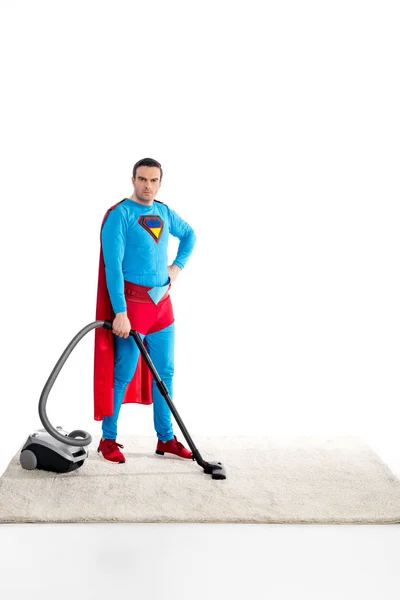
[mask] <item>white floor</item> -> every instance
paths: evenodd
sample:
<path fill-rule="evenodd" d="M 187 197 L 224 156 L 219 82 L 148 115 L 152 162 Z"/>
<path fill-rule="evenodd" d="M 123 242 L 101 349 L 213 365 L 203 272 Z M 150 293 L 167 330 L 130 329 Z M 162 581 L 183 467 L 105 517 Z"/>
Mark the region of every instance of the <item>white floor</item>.
<path fill-rule="evenodd" d="M 400 596 L 400 570 L 399 565 L 400 525 L 357 525 L 351 526 L 309 525 L 121 524 L 68 525 L 19 524 L 15 525 L 0 525 L 0 598 L 16 599 L 26 597 L 30 600 L 69 599 L 75 595 L 86 600 L 107 598 L 134 599 L 174 599 L 253 598 L 325 600 L 398 600 Z M 400 454 L 398 448 L 383 440 L 378 440 L 370 445 L 399 477 L 400 475 Z"/>
<path fill-rule="evenodd" d="M 117 599 L 171 599 L 253 598 L 325 600 L 398 600 L 400 596 L 399 529 L 398 525 L 376 526 L 211 525 L 123 524 L 61 525 L 2 525 L 0 531 L 1 540 L 0 597 L 11 600 L 20 598 L 65 600 L 75 596 L 86 600 L 110 598 Z"/>

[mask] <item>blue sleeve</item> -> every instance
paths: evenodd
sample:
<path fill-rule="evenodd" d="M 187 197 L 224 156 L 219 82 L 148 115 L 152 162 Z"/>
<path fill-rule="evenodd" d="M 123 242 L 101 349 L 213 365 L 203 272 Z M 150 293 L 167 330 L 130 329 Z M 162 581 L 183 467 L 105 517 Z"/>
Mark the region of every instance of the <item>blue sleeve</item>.
<path fill-rule="evenodd" d="M 102 248 L 105 266 L 106 282 L 112 306 L 115 313 L 126 311 L 126 303 L 124 293 L 124 278 L 122 268 L 122 263 L 125 251 L 127 230 L 127 224 L 121 211 L 113 209 L 107 216 L 101 231 Z"/>
<path fill-rule="evenodd" d="M 172 209 L 168 208 L 169 216 L 169 230 L 172 235 L 180 239 L 177 255 L 172 264 L 176 264 L 183 269 L 187 262 L 191 253 L 192 253 L 196 240 L 196 236 L 191 226 L 186 222 Z"/>

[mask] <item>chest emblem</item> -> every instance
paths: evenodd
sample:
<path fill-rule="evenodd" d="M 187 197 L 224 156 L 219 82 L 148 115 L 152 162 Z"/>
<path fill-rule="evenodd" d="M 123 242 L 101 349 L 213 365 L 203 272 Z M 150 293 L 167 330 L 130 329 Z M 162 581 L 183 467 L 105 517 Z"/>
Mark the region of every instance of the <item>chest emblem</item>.
<path fill-rule="evenodd" d="M 152 236 L 156 243 L 158 243 L 161 237 L 162 232 L 164 224 L 163 220 L 161 219 L 159 215 L 144 215 L 139 218 L 138 223 Z"/>

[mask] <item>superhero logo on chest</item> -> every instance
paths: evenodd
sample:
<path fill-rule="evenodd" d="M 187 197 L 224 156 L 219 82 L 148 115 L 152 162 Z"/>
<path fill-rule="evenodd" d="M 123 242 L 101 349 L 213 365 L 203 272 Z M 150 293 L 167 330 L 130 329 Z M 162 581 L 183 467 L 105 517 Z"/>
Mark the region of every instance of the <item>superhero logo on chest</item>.
<path fill-rule="evenodd" d="M 142 215 L 138 220 L 139 225 L 143 227 L 152 237 L 157 244 L 160 240 L 164 225 L 164 223 L 160 216 L 155 214 L 156 215 Z"/>

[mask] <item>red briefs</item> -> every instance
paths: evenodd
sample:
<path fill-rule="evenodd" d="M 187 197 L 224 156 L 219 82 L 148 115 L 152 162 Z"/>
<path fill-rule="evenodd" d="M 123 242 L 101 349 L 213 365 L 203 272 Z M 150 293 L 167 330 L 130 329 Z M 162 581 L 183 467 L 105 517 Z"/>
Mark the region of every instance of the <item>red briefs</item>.
<path fill-rule="evenodd" d="M 124 281 L 124 290 L 127 307 L 127 315 L 131 325 L 131 329 L 135 330 L 144 335 L 158 331 L 170 325 L 174 322 L 174 318 L 171 300 L 169 295 L 170 283 L 167 291 L 156 305 L 147 292 L 152 287 L 138 285 L 130 282 Z"/>

